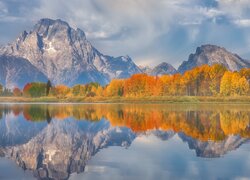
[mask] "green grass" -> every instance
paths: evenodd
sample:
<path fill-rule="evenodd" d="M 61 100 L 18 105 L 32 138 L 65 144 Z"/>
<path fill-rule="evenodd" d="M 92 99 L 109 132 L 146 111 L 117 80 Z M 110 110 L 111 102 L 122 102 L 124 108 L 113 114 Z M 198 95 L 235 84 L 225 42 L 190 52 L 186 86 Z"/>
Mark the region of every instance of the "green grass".
<path fill-rule="evenodd" d="M 199 96 L 161 96 L 159 97 L 71 97 L 60 99 L 53 97 L 28 98 L 26 97 L 0 97 L 0 102 L 54 102 L 62 102 L 67 103 L 65 102 L 71 103 L 69 102 L 80 103 L 193 103 L 197 104 L 202 103 L 237 103 L 250 104 L 250 96 L 245 96 L 225 97 L 221 97 Z"/>

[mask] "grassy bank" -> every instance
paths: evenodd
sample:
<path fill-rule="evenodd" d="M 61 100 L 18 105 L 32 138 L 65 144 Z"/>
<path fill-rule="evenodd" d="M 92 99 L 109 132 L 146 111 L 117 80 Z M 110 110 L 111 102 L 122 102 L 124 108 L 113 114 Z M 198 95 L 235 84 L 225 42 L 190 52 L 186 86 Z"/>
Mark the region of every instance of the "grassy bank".
<path fill-rule="evenodd" d="M 0 97 L 0 102 L 29 102 L 33 103 L 38 102 L 58 102 L 71 103 L 69 102 L 76 103 L 235 103 L 250 104 L 250 96 L 227 97 L 207 97 L 201 96 L 197 97 L 193 96 L 163 96 L 159 97 L 107 97 L 72 97 L 61 99 L 59 99 L 55 97 L 42 97 L 38 98 L 16 97 Z"/>

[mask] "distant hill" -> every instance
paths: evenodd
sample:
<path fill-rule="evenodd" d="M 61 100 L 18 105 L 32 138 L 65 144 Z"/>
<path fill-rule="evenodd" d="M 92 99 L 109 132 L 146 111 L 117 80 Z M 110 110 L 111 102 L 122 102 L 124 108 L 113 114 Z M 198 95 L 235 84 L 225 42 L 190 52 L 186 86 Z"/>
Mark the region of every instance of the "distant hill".
<path fill-rule="evenodd" d="M 221 64 L 225 66 L 228 69 L 232 71 L 238 71 L 243 68 L 249 68 L 250 66 L 250 62 L 241 58 L 241 57 L 228 51 L 224 48 L 214 45 L 202 45 L 195 50 L 197 51 L 193 54 L 190 54 L 188 61 L 184 61 L 180 66 L 178 69 L 178 72 L 182 73 L 195 67 L 198 66 L 205 64 L 211 65 L 214 64 Z"/>
<path fill-rule="evenodd" d="M 176 70 L 171 64 L 164 62 L 158 65 L 154 68 L 152 70 L 151 75 L 157 75 L 170 74 L 174 74 L 178 72 Z"/>
<path fill-rule="evenodd" d="M 140 67 L 141 71 L 144 73 L 155 76 L 158 75 L 170 74 L 174 74 L 178 72 L 177 71 L 171 64 L 164 62 L 156 66 L 152 69 L 150 67 L 146 66 L 145 67 L 141 66 Z"/>

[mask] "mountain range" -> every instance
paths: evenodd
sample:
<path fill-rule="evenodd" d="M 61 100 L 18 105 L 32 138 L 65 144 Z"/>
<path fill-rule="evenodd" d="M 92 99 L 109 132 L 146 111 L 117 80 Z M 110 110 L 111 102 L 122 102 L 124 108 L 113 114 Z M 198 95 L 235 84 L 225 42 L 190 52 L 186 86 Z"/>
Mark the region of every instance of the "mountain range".
<path fill-rule="evenodd" d="M 70 86 L 77 84 L 83 84 L 91 82 L 97 82 L 102 85 L 106 85 L 113 79 L 127 78 L 134 74 L 141 73 L 145 73 L 156 76 L 166 74 L 182 73 L 195 67 L 205 64 L 211 65 L 217 63 L 223 65 L 232 71 L 237 71 L 241 69 L 250 67 L 250 63 L 236 54 L 234 54 L 221 47 L 213 45 L 203 45 L 197 48 L 195 53 L 190 55 L 187 61 L 184 61 L 177 70 L 171 65 L 165 62 L 162 63 L 153 68 L 147 67 L 138 67 L 129 56 L 124 56 L 114 57 L 102 54 L 88 41 L 83 31 L 79 29 L 74 29 L 66 22 L 59 19 L 55 20 L 49 19 L 40 19 L 34 26 L 32 30 L 22 32 L 14 42 L 0 48 L 0 83 L 7 87 L 12 88 L 16 86 L 22 88 L 27 82 L 38 81 L 44 82 L 50 79 L 53 84 L 64 84 Z"/>
<path fill-rule="evenodd" d="M 9 59 L 15 59 L 17 68 L 22 68 L 19 62 L 20 58 L 29 64 L 31 70 L 36 69 L 55 84 L 64 84 L 70 86 L 81 83 L 98 82 L 103 85 L 107 84 L 112 78 L 126 78 L 136 73 L 141 73 L 141 71 L 128 56 L 113 57 L 104 55 L 91 45 L 91 44 L 86 38 L 85 33 L 81 30 L 72 28 L 65 22 L 61 20 L 41 19 L 30 32 L 23 31 L 16 41 L 0 48 L 0 54 L 4 57 L 10 57 L 4 60 L 9 62 Z M 26 83 L 20 82 L 7 81 L 7 76 L 0 71 L 0 75 L 4 78 L 0 82 L 6 86 L 22 86 Z M 34 81 L 43 81 L 44 79 L 31 76 L 27 80 L 27 82 Z M 9 69 L 5 64 L 1 65 L 3 69 Z"/>

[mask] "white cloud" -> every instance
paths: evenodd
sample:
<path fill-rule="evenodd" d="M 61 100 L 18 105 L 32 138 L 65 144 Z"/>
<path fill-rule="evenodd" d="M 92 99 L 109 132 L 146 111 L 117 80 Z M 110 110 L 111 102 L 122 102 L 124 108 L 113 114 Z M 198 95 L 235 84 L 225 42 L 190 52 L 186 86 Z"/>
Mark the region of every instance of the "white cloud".
<path fill-rule="evenodd" d="M 240 19 L 238 20 L 233 21 L 236 23 L 234 24 L 237 24 L 239 26 L 246 27 L 250 27 L 250 19 Z"/>
<path fill-rule="evenodd" d="M 0 16 L 1 18 L 7 15 L 8 13 L 8 9 L 6 5 L 2 2 L 0 0 Z"/>
<path fill-rule="evenodd" d="M 219 8 L 225 12 L 234 16 L 241 16 L 246 14 L 250 7 L 250 1 L 248 0 L 217 0 L 218 2 Z"/>
<path fill-rule="evenodd" d="M 199 0 L 174 0 L 157 0 L 157 4 L 155 0 L 104 0 L 69 0 L 40 0 L 40 5 L 33 10 L 32 17 L 39 18 L 45 17 L 56 18 L 61 18 L 67 21 L 75 27 L 79 27 L 83 29 L 90 40 L 102 51 L 107 54 L 119 55 L 124 54 L 129 54 L 133 56 L 137 56 L 145 51 L 161 36 L 168 33 L 169 29 L 176 25 L 186 26 L 193 25 L 200 25 L 205 20 L 221 13 L 215 9 L 205 8 L 198 5 Z M 191 39 L 194 39 L 194 33 L 192 33 Z"/>
<path fill-rule="evenodd" d="M 175 61 L 181 61 L 187 58 L 188 54 L 179 55 L 177 58 L 173 56 L 180 53 L 174 53 L 179 49 L 173 50 L 172 46 L 175 44 L 176 48 L 181 48 L 181 46 L 195 46 L 200 43 L 215 42 L 226 37 L 228 28 L 219 27 L 222 32 L 220 32 L 216 29 L 206 30 L 211 27 L 217 28 L 218 19 L 225 16 L 232 25 L 242 28 L 249 27 L 249 18 L 250 0 L 216 0 L 218 5 L 210 6 L 204 4 L 202 0 L 119 0 L 34 0 L 35 4 L 31 5 L 31 1 L 27 0 L 22 0 L 18 1 L 22 7 L 17 9 L 21 12 L 17 15 L 12 15 L 5 4 L 9 2 L 8 0 L 3 0 L 4 4 L 0 2 L 0 22 L 11 22 L 23 20 L 29 20 L 29 24 L 33 24 L 39 19 L 45 17 L 56 19 L 60 18 L 66 21 L 75 28 L 78 27 L 84 30 L 88 38 L 101 52 L 115 56 L 128 54 L 134 58 L 138 63 L 143 64 L 143 60 L 156 64 L 161 61 L 168 60 L 175 64 L 180 64 Z M 1 18 L 1 14 L 6 14 L 5 18 Z M 216 37 L 216 39 L 208 39 L 211 37 Z M 12 7 L 14 1 L 12 0 Z"/>
<path fill-rule="evenodd" d="M 221 15 L 224 15 L 223 11 L 217 10 L 219 9 L 213 8 L 201 7 L 200 10 L 202 14 L 205 14 L 203 15 L 209 18 L 213 18 Z"/>

